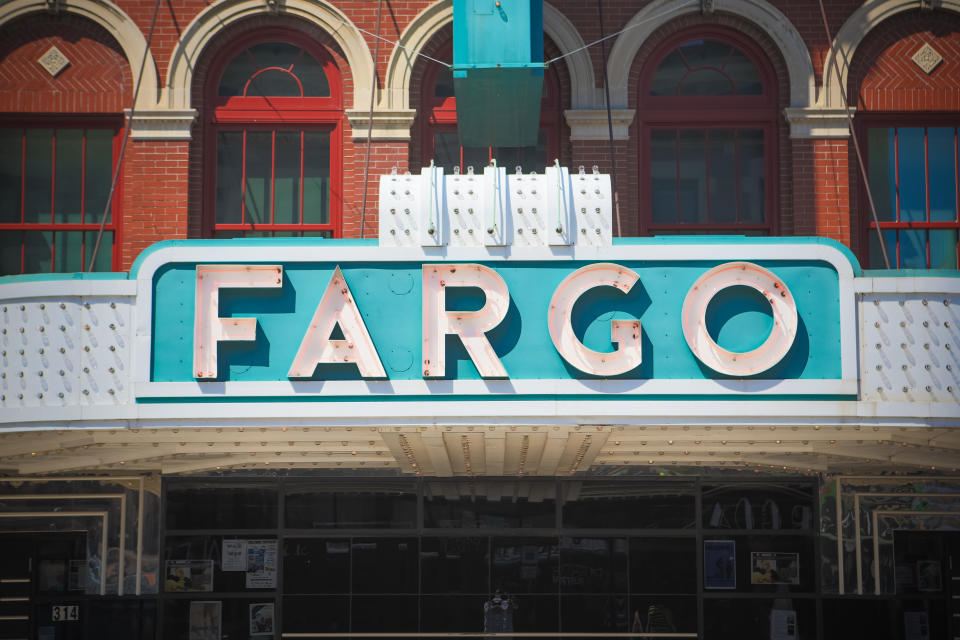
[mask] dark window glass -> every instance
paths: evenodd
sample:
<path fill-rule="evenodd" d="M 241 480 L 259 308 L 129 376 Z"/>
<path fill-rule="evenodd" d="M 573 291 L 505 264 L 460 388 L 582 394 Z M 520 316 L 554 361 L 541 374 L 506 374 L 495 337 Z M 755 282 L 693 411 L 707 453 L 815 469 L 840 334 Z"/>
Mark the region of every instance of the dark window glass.
<path fill-rule="evenodd" d="M 238 599 L 226 598 L 213 601 L 208 598 L 198 598 L 194 601 L 183 599 L 175 599 L 167 598 L 163 607 L 163 640 L 190 640 L 191 620 L 195 626 L 203 618 L 199 612 L 191 616 L 191 606 L 195 601 L 197 606 L 213 614 L 219 604 L 219 614 L 221 635 L 223 639 L 250 638 L 250 605 L 272 603 L 272 599 L 262 597 L 255 599 Z M 315 609 L 310 622 L 317 622 L 317 613 Z"/>
<path fill-rule="evenodd" d="M 565 527 L 578 528 L 665 528 L 678 529 L 694 527 L 696 522 L 693 485 L 685 482 L 670 483 L 615 481 L 585 481 L 564 483 L 563 523 Z"/>
<path fill-rule="evenodd" d="M 326 131 L 304 131 L 303 158 L 303 193 L 302 200 L 303 220 L 304 224 L 330 224 L 330 133 Z"/>
<path fill-rule="evenodd" d="M 421 596 L 420 601 L 420 626 L 422 632 L 479 632 L 484 630 L 484 623 L 485 605 L 491 597 L 487 594 L 467 596 Z"/>
<path fill-rule="evenodd" d="M 796 640 L 812 640 L 817 637 L 816 612 L 816 602 L 811 599 L 782 598 L 774 599 L 704 599 L 704 640 L 726 640 L 732 638 L 769 638 L 771 627 L 775 624 L 789 630 L 792 626 Z M 862 633 L 862 625 L 855 634 L 844 637 L 875 637 Z M 890 627 L 876 637 L 890 637 Z"/>
<path fill-rule="evenodd" d="M 153 640 L 155 636 L 157 602 L 153 599 L 145 600 L 96 598 L 88 600 L 85 612 L 89 629 L 96 629 L 98 640 Z"/>
<path fill-rule="evenodd" d="M 116 229 L 107 203 L 113 172 L 113 129 L 28 128 L 24 129 L 0 129 L 0 148 L 5 152 L 0 162 L 0 227 L 2 257 L 0 261 L 0 275 L 40 272 L 74 272 L 84 270 L 89 264 L 102 220 L 105 225 L 93 270 L 109 270 L 112 266 L 112 243 Z M 62 225 L 79 225 L 68 230 Z"/>
<path fill-rule="evenodd" d="M 690 537 L 652 538 L 642 537 L 630 539 L 630 589 L 635 594 L 676 594 L 695 593 L 697 588 L 696 538 Z"/>
<path fill-rule="evenodd" d="M 416 526 L 417 492 L 414 483 L 401 481 L 376 484 L 360 482 L 344 482 L 329 481 L 322 483 L 288 486 L 285 498 L 285 523 L 288 528 L 301 529 L 412 528 Z"/>
<path fill-rule="evenodd" d="M 656 129 L 651 131 L 651 202 L 653 223 L 706 224 L 763 223 L 765 219 L 765 194 L 764 133 L 761 129 Z"/>
<path fill-rule="evenodd" d="M 651 84 L 651 95 L 656 96 L 680 95 L 685 96 L 758 95 L 764 93 L 759 73 L 753 62 L 739 50 L 729 44 L 707 40 L 697 40 L 683 44 L 665 57 L 655 72 Z"/>
<path fill-rule="evenodd" d="M 498 165 L 511 171 L 518 165 L 525 172 L 543 173 L 547 162 L 548 135 L 546 129 L 540 129 L 537 144 L 531 147 L 460 147 L 458 133 L 451 131 L 439 131 L 434 134 L 434 157 L 436 164 L 443 167 L 445 174 L 452 174 L 457 167 L 464 174 L 472 166 L 477 174 L 482 173 L 484 167 L 490 164 L 491 159 L 495 159 Z"/>
<path fill-rule="evenodd" d="M 425 484 L 424 515 L 424 526 L 444 528 L 554 528 L 556 524 L 555 515 L 555 484 L 551 481 L 524 480 L 516 483 L 494 481 L 486 483 L 430 482 Z"/>
<path fill-rule="evenodd" d="M 871 193 L 892 268 L 930 269 L 956 269 L 958 265 L 958 232 L 960 228 L 958 217 L 957 184 L 957 127 L 936 127 L 912 126 L 908 127 L 868 127 L 866 133 L 869 177 Z M 885 266 L 875 222 L 868 212 L 870 266 L 877 269 Z"/>
<path fill-rule="evenodd" d="M 191 486 L 169 486 L 167 493 L 166 525 L 168 529 L 268 529 L 277 527 L 277 490 L 272 487 L 233 486 L 225 482 L 219 482 L 214 486 L 195 485 Z"/>
<path fill-rule="evenodd" d="M 489 582 L 489 539 L 468 537 L 444 538 L 435 538 L 423 537 L 420 542 L 421 592 L 441 594 L 448 593 L 463 593 L 486 594 L 490 593 Z"/>
<path fill-rule="evenodd" d="M 374 538 L 362 539 L 356 538 L 352 541 L 351 550 L 352 572 L 353 580 L 352 589 L 354 593 L 396 594 L 401 593 L 416 593 L 418 589 L 418 540 L 414 538 Z"/>
<path fill-rule="evenodd" d="M 603 633 L 628 632 L 632 629 L 629 612 L 629 599 L 625 593 L 621 595 L 595 596 L 583 595 L 561 597 L 561 629 L 565 632 L 599 632 Z"/>
<path fill-rule="evenodd" d="M 734 484 L 724 485 L 704 485 L 703 490 L 703 527 L 718 529 L 790 529 L 811 530 L 813 526 L 814 489 L 809 485 L 765 484 Z"/>
<path fill-rule="evenodd" d="M 335 539 L 296 538 L 284 540 L 284 593 L 289 594 L 310 594 L 317 593 L 346 594 L 350 592 L 350 538 Z"/>
<path fill-rule="evenodd" d="M 312 224 L 329 224 L 330 135 L 327 131 L 285 130 L 219 130 L 217 137 L 216 223 L 221 224 L 287 225 Z"/>
<path fill-rule="evenodd" d="M 628 546 L 626 538 L 562 537 L 560 541 L 560 588 L 565 593 L 610 593 L 627 592 L 627 568 Z"/>
<path fill-rule="evenodd" d="M 556 595 L 546 596 L 514 596 L 507 593 L 510 604 L 509 617 L 498 613 L 496 603 L 491 603 L 484 612 L 484 623 L 486 629 L 501 629 L 500 624 L 511 624 L 513 629 L 504 629 L 504 631 L 529 632 L 547 632 L 558 631 L 559 613 L 559 599 Z M 500 612 L 504 611 L 500 604 Z"/>
<path fill-rule="evenodd" d="M 418 627 L 418 599 L 414 596 L 395 596 L 354 596 L 351 600 L 351 630 L 356 633 L 365 632 L 416 632 Z"/>
<path fill-rule="evenodd" d="M 764 593 L 809 592 L 815 590 L 814 577 L 814 565 L 817 561 L 814 552 L 814 539 L 806 536 L 755 536 L 730 536 L 724 539 L 735 541 L 736 561 L 736 576 L 737 590 Z"/>
<path fill-rule="evenodd" d="M 239 96 L 258 97 L 326 97 L 330 95 L 330 88 L 321 64 L 309 53 L 297 46 L 279 42 L 269 42 L 255 45 L 237 55 L 228 65 L 221 78 L 218 94 L 223 97 Z"/>
<path fill-rule="evenodd" d="M 21 202 L 22 164 L 21 148 L 23 132 L 19 129 L 0 129 L 0 147 L 6 151 L 0 155 L 0 223 L 20 223 Z"/>
<path fill-rule="evenodd" d="M 77 576 L 75 562 L 86 564 L 86 556 L 85 535 L 79 534 L 38 535 L 35 541 L 37 561 L 36 574 L 36 590 L 41 593 L 60 593 L 79 590 L 77 582 L 82 580 L 85 576 Z M 18 574 L 13 577 L 24 577 Z"/>
<path fill-rule="evenodd" d="M 284 633 L 346 633 L 350 631 L 350 596 L 285 596 L 283 600 L 283 619 L 281 627 Z M 248 635 L 240 635 L 239 638 L 246 638 Z"/>
<path fill-rule="evenodd" d="M 554 593 L 558 591 L 558 568 L 559 551 L 557 538 L 492 538 L 491 543 L 491 579 L 494 590 L 507 594 L 538 593 Z"/>
<path fill-rule="evenodd" d="M 697 601 L 695 597 L 675 597 L 644 595 L 636 595 L 631 598 L 630 616 L 632 628 L 638 620 L 644 631 L 648 633 L 695 633 L 697 629 Z M 736 638 L 744 637 L 760 637 L 764 638 L 769 636 L 736 636 Z"/>
<path fill-rule="evenodd" d="M 246 571 L 223 571 L 221 567 L 223 543 L 224 539 L 233 539 L 235 536 L 169 536 L 165 542 L 165 561 L 163 590 L 168 593 L 218 591 L 223 592 L 252 590 L 246 586 Z"/>
<path fill-rule="evenodd" d="M 434 96 L 440 98 L 445 98 L 454 97 L 454 85 L 452 69 L 445 68 L 440 71 L 437 74 L 434 86 Z"/>

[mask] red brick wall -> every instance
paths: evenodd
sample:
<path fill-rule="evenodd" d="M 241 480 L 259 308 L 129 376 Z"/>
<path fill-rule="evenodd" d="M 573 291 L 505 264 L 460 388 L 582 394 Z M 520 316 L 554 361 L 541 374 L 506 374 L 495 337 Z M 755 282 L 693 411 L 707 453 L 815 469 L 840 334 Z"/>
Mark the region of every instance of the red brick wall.
<path fill-rule="evenodd" d="M 19 19 L 4 27 L 0 36 L 0 112 L 55 113 L 119 113 L 130 106 L 132 94 L 132 76 L 121 48 L 104 29 L 92 21 L 70 14 L 35 13 Z M 53 78 L 37 61 L 52 46 L 56 46 L 71 63 Z"/>
<path fill-rule="evenodd" d="M 960 16 L 954 13 L 937 11 L 909 11 L 896 16 L 872 30 L 857 49 L 849 76 L 850 99 L 861 111 L 960 111 Z M 943 61 L 928 75 L 910 58 L 925 44 L 929 44 L 943 57 Z"/>
<path fill-rule="evenodd" d="M 187 221 L 187 197 L 188 142 L 179 141 L 143 141 L 129 140 L 125 155 L 123 175 L 124 185 L 122 197 L 122 237 L 120 270 L 126 270 L 143 250 L 155 242 L 186 237 Z"/>
<path fill-rule="evenodd" d="M 102 27 L 62 10 L 59 14 L 36 13 L 5 25 L 0 34 L 0 112 L 61 113 L 120 113 L 132 100 L 132 73 L 120 47 Z M 223 45 L 245 30 L 282 23 L 309 34 L 327 47 L 341 71 L 345 108 L 367 109 L 368 94 L 351 99 L 354 80 L 342 52 L 327 34 L 297 18 L 265 15 L 231 26 L 214 39 L 197 61 L 192 105 L 201 111 L 190 142 L 130 141 L 124 170 L 121 269 L 129 265 L 143 247 L 160 238 L 200 236 L 202 211 L 204 108 L 202 91 L 210 62 Z M 902 13 L 873 30 L 858 50 L 851 69 L 850 91 L 861 111 L 960 110 L 960 17 L 953 13 L 914 11 Z M 845 140 L 790 140 L 785 121 L 778 122 L 779 172 L 777 217 L 779 234 L 823 234 L 857 246 L 859 217 L 849 212 L 856 195 L 855 165 Z M 343 120 L 342 232 L 345 237 L 359 237 L 361 215 L 365 220 L 364 236 L 376 234 L 378 176 L 393 169 L 417 171 L 428 159 L 421 148 L 422 121 L 417 117 L 410 142 L 373 141 L 368 181 L 363 182 L 367 147 L 362 130 L 355 141 L 347 119 Z M 694 25 L 723 25 L 746 34 L 767 53 L 778 80 L 776 90 L 781 108 L 790 104 L 786 66 L 769 36 L 749 22 L 721 12 L 710 15 L 691 14 L 668 23 L 643 44 L 632 68 L 628 89 L 631 108 L 638 108 L 638 77 L 653 48 L 673 32 Z M 151 48 L 162 86 L 173 49 L 197 14 L 210 6 L 209 0 L 173 0 L 161 3 Z M 638 124 L 632 124 L 629 140 L 615 143 L 623 236 L 639 233 L 639 173 Z M 770 0 L 791 21 L 807 43 L 818 83 L 828 48 L 817 0 Z M 597 165 L 610 171 L 610 148 L 606 140 L 569 142 L 569 130 L 561 118 L 561 162 L 572 167 Z M 396 42 L 413 18 L 431 4 L 431 0 L 383 0 L 382 37 Z M 552 4 L 574 23 L 587 44 L 600 38 L 596 4 L 573 0 L 557 0 Z M 604 0 L 604 34 L 620 30 L 647 3 L 628 0 Z M 336 0 L 335 5 L 362 30 L 377 31 L 377 3 L 366 0 Z M 930 76 L 925 75 L 908 59 L 923 42 L 930 42 L 946 59 Z M 56 44 L 73 63 L 53 80 L 35 61 L 52 44 Z M 861 0 L 827 0 L 825 4 L 831 33 L 836 34 Z M 153 3 L 136 0 L 117 0 L 146 36 L 153 16 Z M 423 71 L 429 63 L 421 59 L 415 67 L 410 99 L 413 108 L 419 106 Z M 555 63 L 564 107 L 570 104 L 569 75 L 563 61 Z M 393 45 L 382 43 L 376 61 L 381 86 Z M 449 26 L 434 37 L 425 52 L 433 53 L 452 35 Z M 602 81 L 601 47 L 589 49 L 599 86 Z M 560 55 L 554 44 L 547 41 L 547 57 Z M 372 53 L 377 43 L 372 36 L 363 35 Z M 366 214 L 361 212 L 366 186 Z"/>

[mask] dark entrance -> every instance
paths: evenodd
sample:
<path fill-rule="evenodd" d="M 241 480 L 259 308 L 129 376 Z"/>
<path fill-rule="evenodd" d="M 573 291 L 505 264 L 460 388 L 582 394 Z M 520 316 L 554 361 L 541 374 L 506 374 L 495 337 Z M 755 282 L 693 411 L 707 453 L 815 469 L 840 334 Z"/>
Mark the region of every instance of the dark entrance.
<path fill-rule="evenodd" d="M 105 597 L 88 593 L 88 582 L 96 581 L 100 568 L 89 566 L 87 555 L 87 533 L 83 531 L 63 532 L 24 532 L 0 534 L 0 640 L 70 640 L 99 639 L 150 640 L 154 638 L 156 604 L 154 599 Z"/>

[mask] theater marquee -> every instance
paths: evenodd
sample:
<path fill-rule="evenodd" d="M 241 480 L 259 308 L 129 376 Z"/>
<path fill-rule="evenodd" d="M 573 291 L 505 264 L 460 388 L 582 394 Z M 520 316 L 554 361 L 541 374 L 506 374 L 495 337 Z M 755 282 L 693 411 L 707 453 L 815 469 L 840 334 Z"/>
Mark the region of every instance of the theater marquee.
<path fill-rule="evenodd" d="M 331 400 L 461 398 L 485 400 L 606 395 L 639 399 L 727 396 L 774 398 L 779 396 L 847 399 L 857 393 L 853 268 L 844 249 L 826 240 L 741 238 L 629 239 L 604 247 L 505 247 L 500 249 L 384 247 L 361 241 L 301 241 L 179 242 L 159 246 L 139 264 L 137 313 L 137 397 L 143 401 L 182 398 Z"/>

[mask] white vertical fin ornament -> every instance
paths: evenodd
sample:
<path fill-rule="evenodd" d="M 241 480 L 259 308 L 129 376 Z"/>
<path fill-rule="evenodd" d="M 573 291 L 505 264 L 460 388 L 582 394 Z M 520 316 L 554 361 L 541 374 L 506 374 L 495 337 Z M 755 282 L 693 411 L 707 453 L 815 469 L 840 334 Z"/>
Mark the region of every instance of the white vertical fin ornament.
<path fill-rule="evenodd" d="M 337 266 L 316 310 L 288 373 L 289 378 L 308 378 L 313 375 L 318 364 L 349 363 L 355 364 L 363 378 L 386 378 L 386 373 L 351 292 L 341 271 Z M 330 335 L 336 326 L 340 327 L 344 340 L 331 339 Z"/>
<path fill-rule="evenodd" d="M 196 265 L 196 300 L 195 307 L 193 372 L 196 379 L 213 379 L 217 378 L 218 342 L 223 341 L 254 341 L 256 337 L 256 318 L 249 317 L 235 318 L 219 317 L 219 289 L 224 288 L 282 288 L 282 267 L 278 265 Z"/>
<path fill-rule="evenodd" d="M 574 305 L 585 292 L 598 286 L 612 286 L 627 294 L 639 279 L 639 275 L 630 269 L 613 263 L 595 263 L 578 269 L 565 278 L 557 288 L 550 302 L 548 314 L 548 327 L 553 344 L 564 360 L 579 370 L 589 374 L 610 376 L 624 373 L 633 369 L 641 364 L 641 320 L 616 319 L 611 321 L 611 341 L 618 345 L 614 352 L 597 352 L 585 346 L 575 335 L 571 320 Z"/>
<path fill-rule="evenodd" d="M 482 378 L 507 378 L 507 372 L 484 334 L 499 325 L 506 316 L 509 306 L 509 294 L 507 286 L 501 276 L 488 267 L 477 264 L 423 264 L 422 268 L 423 280 L 423 348 L 422 373 L 424 378 L 443 377 L 446 371 L 445 352 L 446 335 L 458 335 Z M 449 287 L 475 287 L 482 290 L 486 298 L 483 308 L 475 311 L 447 311 L 445 291 Z"/>

